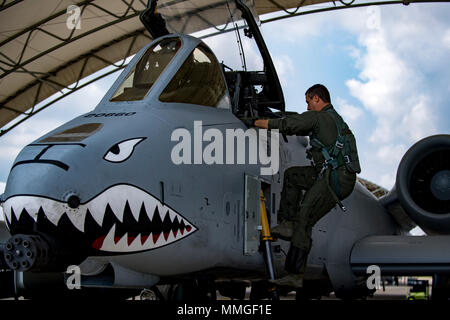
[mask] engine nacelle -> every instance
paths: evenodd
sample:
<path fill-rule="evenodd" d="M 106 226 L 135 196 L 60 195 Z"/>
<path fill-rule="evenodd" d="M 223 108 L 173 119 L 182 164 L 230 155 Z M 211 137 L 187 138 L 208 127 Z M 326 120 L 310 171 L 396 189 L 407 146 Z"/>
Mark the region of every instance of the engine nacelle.
<path fill-rule="evenodd" d="M 396 189 L 399 202 L 410 218 L 420 227 L 429 234 L 450 234 L 450 135 L 434 135 L 426 138 L 416 143 L 406 152 L 401 161 L 397 172 L 396 183 Z"/>

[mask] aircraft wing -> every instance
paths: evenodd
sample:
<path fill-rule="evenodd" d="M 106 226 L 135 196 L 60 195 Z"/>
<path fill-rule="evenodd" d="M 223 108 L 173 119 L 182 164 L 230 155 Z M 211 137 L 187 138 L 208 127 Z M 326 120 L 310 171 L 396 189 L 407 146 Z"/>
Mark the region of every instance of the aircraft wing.
<path fill-rule="evenodd" d="M 362 275 L 367 274 L 367 267 L 371 265 L 376 265 L 380 267 L 381 271 L 381 275 L 432 275 L 438 273 L 450 273 L 450 236 L 447 235 L 443 236 L 371 236 L 364 238 L 356 243 L 352 249 L 350 261 L 353 272 L 357 275 Z"/>

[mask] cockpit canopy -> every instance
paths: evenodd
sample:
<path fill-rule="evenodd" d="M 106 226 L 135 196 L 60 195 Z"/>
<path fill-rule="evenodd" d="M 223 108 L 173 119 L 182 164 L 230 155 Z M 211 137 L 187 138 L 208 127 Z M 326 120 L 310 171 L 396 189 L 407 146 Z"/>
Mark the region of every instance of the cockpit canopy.
<path fill-rule="evenodd" d="M 147 50 L 142 56 L 116 91 L 110 100 L 111 102 L 122 101 L 136 101 L 141 100 L 145 97 L 164 70 L 171 61 L 180 48 L 182 43 L 180 38 L 169 38 L 167 39 L 163 39 L 150 47 Z"/>
<path fill-rule="evenodd" d="M 225 107 L 226 87 L 225 80 L 219 63 L 214 55 L 208 47 L 202 43 L 199 43 L 186 59 L 159 96 L 160 102 L 177 103 L 183 103 L 220 108 Z M 124 101 L 138 101 L 144 99 L 163 72 L 172 61 L 174 57 L 182 45 L 182 41 L 180 37 L 163 38 L 162 40 L 149 47 L 132 69 L 129 74 L 120 85 L 110 100 L 111 102 Z"/>
<path fill-rule="evenodd" d="M 214 107 L 216 107 L 224 96 L 226 90 L 226 86 L 224 80 L 219 64 L 210 49 L 203 44 L 199 44 L 189 56 L 164 90 L 159 97 L 159 101 L 166 102 L 186 103 Z"/>

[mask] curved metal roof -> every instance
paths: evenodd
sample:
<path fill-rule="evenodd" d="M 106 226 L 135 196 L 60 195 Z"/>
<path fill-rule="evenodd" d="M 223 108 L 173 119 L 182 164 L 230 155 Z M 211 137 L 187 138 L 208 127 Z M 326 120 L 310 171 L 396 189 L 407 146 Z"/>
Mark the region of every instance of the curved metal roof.
<path fill-rule="evenodd" d="M 141 23 L 138 16 L 147 7 L 147 0 L 86 0 L 82 1 L 54 0 L 37 1 L 33 0 L 2 0 L 0 7 L 0 136 L 54 102 L 88 84 L 125 66 L 125 58 L 135 53 L 152 39 Z M 262 22 L 262 23 L 290 16 L 326 10 L 365 5 L 370 3 L 355 4 L 355 0 L 344 1 L 308 0 L 254 0 L 257 15 L 280 11 L 280 15 Z M 173 7 L 181 14 L 202 12 L 203 8 L 219 3 L 226 3 L 226 0 L 160 0 L 157 4 L 166 8 Z M 207 17 L 206 24 L 187 30 L 191 32 L 200 30 L 210 25 L 218 25 L 225 23 L 221 15 L 216 14 Z M 112 66 L 96 78 L 85 82 L 80 80 L 108 66 Z M 36 105 L 59 91 L 60 96 L 53 96 L 49 102 L 37 109 Z M 384 2 L 380 4 L 419 2 L 433 2 L 404 0 Z M 327 2 L 326 7 L 316 8 L 310 5 Z M 77 28 L 77 16 L 80 23 Z"/>

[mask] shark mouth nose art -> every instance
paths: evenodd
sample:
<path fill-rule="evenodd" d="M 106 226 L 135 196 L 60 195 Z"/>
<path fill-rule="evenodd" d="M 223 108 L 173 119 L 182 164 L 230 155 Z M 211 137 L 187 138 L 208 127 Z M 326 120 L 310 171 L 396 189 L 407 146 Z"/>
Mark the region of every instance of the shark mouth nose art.
<path fill-rule="evenodd" d="M 109 188 L 86 203 L 79 205 L 76 209 L 70 208 L 67 203 L 42 197 L 25 195 L 13 196 L 4 202 L 3 207 L 6 219 L 12 233 L 19 229 L 22 233 L 25 227 L 28 231 L 43 230 L 57 233 L 67 236 L 72 235 L 76 238 L 85 240 L 92 249 L 104 252 L 121 253 L 144 251 L 162 247 L 185 238 L 195 232 L 197 228 L 184 217 L 171 208 L 163 204 L 154 196 L 134 186 L 121 184 Z"/>

